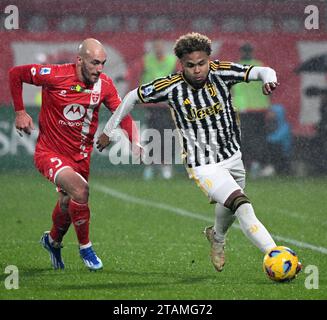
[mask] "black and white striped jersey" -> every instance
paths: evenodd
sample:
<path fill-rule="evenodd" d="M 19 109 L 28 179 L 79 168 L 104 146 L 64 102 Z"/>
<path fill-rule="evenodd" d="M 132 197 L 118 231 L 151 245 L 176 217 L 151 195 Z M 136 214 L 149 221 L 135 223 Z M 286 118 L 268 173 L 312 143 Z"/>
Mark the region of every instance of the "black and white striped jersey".
<path fill-rule="evenodd" d="M 185 79 L 182 73 L 178 73 L 162 78 L 158 78 L 150 83 L 141 85 L 138 89 L 138 96 L 143 103 L 148 103 L 167 102 L 172 109 L 173 118 L 180 134 L 182 144 L 183 158 L 189 168 L 207 164 L 217 163 L 229 158 L 240 149 L 240 125 L 238 116 L 232 105 L 231 93 L 230 92 L 231 86 L 239 82 L 248 81 L 248 75 L 252 67 L 229 62 L 219 61 L 210 61 L 210 69 L 206 83 L 202 88 L 198 89 L 193 88 Z"/>

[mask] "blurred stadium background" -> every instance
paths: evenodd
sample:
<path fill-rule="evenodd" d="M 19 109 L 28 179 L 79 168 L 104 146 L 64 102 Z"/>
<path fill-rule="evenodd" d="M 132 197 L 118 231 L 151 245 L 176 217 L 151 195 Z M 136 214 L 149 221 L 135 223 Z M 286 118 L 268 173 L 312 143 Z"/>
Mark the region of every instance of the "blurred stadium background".
<path fill-rule="evenodd" d="M 195 0 L 180 1 L 130 0 L 28 0 L 0 0 L 0 9 L 0 196 L 1 229 L 0 281 L 5 278 L 3 271 L 9 263 L 18 266 L 21 278 L 20 290 L 0 290 L 0 299 L 196 299 L 326 299 L 326 216 L 323 204 L 326 194 L 326 170 L 326 142 L 317 146 L 316 137 L 326 125 L 325 89 L 327 85 L 326 70 L 318 63 L 318 72 L 296 72 L 297 68 L 314 58 L 327 53 L 327 1 L 237 0 L 233 1 Z M 277 70 L 281 86 L 272 96 L 272 103 L 284 105 L 294 138 L 294 152 L 292 160 L 292 177 L 252 180 L 246 191 L 254 203 L 257 214 L 279 243 L 292 247 L 298 254 L 303 264 L 316 266 L 320 269 L 319 290 L 307 290 L 304 284 L 306 274 L 301 272 L 300 279 L 289 285 L 279 286 L 267 280 L 262 271 L 262 255 L 248 243 L 240 231 L 230 232 L 227 245 L 228 263 L 222 275 L 215 273 L 209 260 L 209 247 L 201 232 L 204 226 L 213 222 L 213 209 L 195 184 L 188 181 L 183 165 L 175 165 L 176 174 L 173 180 L 165 181 L 160 178 L 145 183 L 142 178 L 143 165 L 112 165 L 108 159 L 108 151 L 101 154 L 94 150 L 90 180 L 92 217 L 92 238 L 105 265 L 103 273 L 87 274 L 77 255 L 75 233 L 71 230 L 65 240 L 65 260 L 68 266 L 66 272 L 53 274 L 48 257 L 38 243 L 38 237 L 49 227 L 51 210 L 56 200 L 55 188 L 34 169 L 33 158 L 37 130 L 30 136 L 19 137 L 14 127 L 14 116 L 8 84 L 8 71 L 11 66 L 30 63 L 56 63 L 74 61 L 77 47 L 82 39 L 92 37 L 99 39 L 107 48 L 108 60 L 105 70 L 114 80 L 121 96 L 138 85 L 141 76 L 142 59 L 152 40 L 163 39 L 167 50 L 171 50 L 177 37 L 191 31 L 206 33 L 213 41 L 213 57 L 222 60 L 239 61 L 239 47 L 250 42 L 255 49 L 255 57 Z M 24 96 L 27 108 L 36 123 L 40 105 L 39 88 L 24 85 Z M 19 30 L 6 30 L 4 22 L 7 16 L 3 9 L 12 3 L 19 8 Z M 306 30 L 304 22 L 307 15 L 304 11 L 307 5 L 316 5 L 319 9 L 319 29 Z M 133 109 L 133 116 L 143 125 L 145 106 Z M 103 107 L 100 114 L 100 130 L 108 119 L 109 113 Z M 125 143 L 123 154 L 129 148 Z"/>
<path fill-rule="evenodd" d="M 82 0 L 76 1 L 18 0 L 13 3 L 9 1 L 1 1 L 0 35 L 1 56 L 0 75 L 1 82 L 0 91 L 0 170 L 17 169 L 32 169 L 32 156 L 37 134 L 20 139 L 13 128 L 13 113 L 8 84 L 8 71 L 11 66 L 30 63 L 56 63 L 74 61 L 77 46 L 81 40 L 87 37 L 95 37 L 104 43 L 107 49 L 109 61 L 105 71 L 115 80 L 121 96 L 138 85 L 142 69 L 142 58 L 150 42 L 159 38 L 165 41 L 167 50 L 171 50 L 176 38 L 185 32 L 196 31 L 207 34 L 214 42 L 212 57 L 222 60 L 239 61 L 239 47 L 248 41 L 255 48 L 255 57 L 277 70 L 281 87 L 272 97 L 272 103 L 283 104 L 294 135 L 294 153 L 292 161 L 292 174 L 302 176 L 322 173 L 322 169 L 315 168 L 315 157 L 325 153 L 326 144 L 314 151 L 312 142 L 316 135 L 318 127 L 323 125 L 323 94 L 307 95 L 307 88 L 313 85 L 322 90 L 327 84 L 325 72 L 295 72 L 296 68 L 307 60 L 327 52 L 327 3 L 323 1 L 230 1 L 205 0 L 201 1 L 166 1 L 164 5 L 159 5 L 157 1 L 146 0 L 140 1 L 98 0 L 93 2 Z M 38 88 L 25 85 L 24 98 L 30 113 L 37 119 L 40 98 Z M 19 30 L 6 30 L 4 8 L 12 3 L 19 8 Z M 308 4 L 319 7 L 319 30 L 309 30 L 305 28 L 304 21 L 307 16 L 303 11 Z M 93 161 L 94 171 L 109 166 L 108 153 L 101 155 L 95 151 L 94 156 L 100 161 Z M 143 108 L 137 108 L 133 114 L 136 119 L 143 121 Z M 100 129 L 109 116 L 102 107 Z"/>

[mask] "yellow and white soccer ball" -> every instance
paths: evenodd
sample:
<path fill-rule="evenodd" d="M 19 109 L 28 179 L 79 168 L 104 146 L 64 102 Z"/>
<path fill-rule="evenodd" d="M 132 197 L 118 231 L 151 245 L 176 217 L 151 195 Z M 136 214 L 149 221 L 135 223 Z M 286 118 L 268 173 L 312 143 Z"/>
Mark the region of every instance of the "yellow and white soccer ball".
<path fill-rule="evenodd" d="M 295 278 L 297 274 L 302 268 L 302 266 L 298 259 L 297 255 L 294 251 L 287 247 L 283 246 L 277 246 L 269 251 L 265 256 L 263 262 L 263 267 L 264 271 L 270 279 L 279 282 L 290 281 Z"/>

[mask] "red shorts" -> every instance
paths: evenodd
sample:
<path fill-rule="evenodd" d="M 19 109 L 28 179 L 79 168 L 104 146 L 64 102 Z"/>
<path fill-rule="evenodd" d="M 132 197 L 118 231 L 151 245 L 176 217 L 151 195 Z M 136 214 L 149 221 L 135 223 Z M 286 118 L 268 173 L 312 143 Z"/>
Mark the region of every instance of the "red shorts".
<path fill-rule="evenodd" d="M 34 162 L 36 167 L 40 172 L 45 177 L 52 182 L 56 184 L 56 178 L 59 172 L 68 167 L 72 168 L 76 172 L 80 174 L 86 181 L 88 181 L 90 162 L 89 158 L 79 161 L 75 161 L 66 156 L 54 152 L 48 151 L 36 151 L 34 157 Z"/>

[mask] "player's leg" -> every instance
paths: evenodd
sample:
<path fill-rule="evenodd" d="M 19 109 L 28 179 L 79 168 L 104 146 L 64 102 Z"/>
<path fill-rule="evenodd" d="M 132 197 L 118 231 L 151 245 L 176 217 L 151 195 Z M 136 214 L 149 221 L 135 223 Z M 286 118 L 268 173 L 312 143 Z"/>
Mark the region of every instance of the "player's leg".
<path fill-rule="evenodd" d="M 217 271 L 221 271 L 225 263 L 225 254 L 224 249 L 226 238 L 227 233 L 229 229 L 232 225 L 236 218 L 232 211 L 228 208 L 219 203 L 216 203 L 215 208 L 215 222 L 214 226 L 208 227 L 205 229 L 205 233 L 212 247 L 211 254 L 211 258 L 214 265 Z M 242 161 L 235 161 L 238 163 L 229 162 L 226 164 L 227 168 L 232 166 L 234 169 L 233 173 L 235 173 L 233 177 L 242 190 L 244 189 L 245 185 L 245 171 L 244 166 Z M 223 178 L 217 177 L 218 180 Z"/>
<path fill-rule="evenodd" d="M 89 194 L 87 181 L 80 175 L 70 167 L 66 167 L 61 171 L 58 174 L 55 178 L 56 185 L 66 192 L 70 199 L 68 203 L 68 211 L 76 232 L 79 243 L 81 246 L 89 244 L 89 229 L 90 211 L 88 205 L 88 200 Z"/>
<path fill-rule="evenodd" d="M 225 240 L 227 232 L 235 220 L 235 217 L 231 211 L 231 210 L 225 207 L 218 203 L 217 203 L 215 207 L 215 222 L 214 226 L 215 234 L 215 238 L 218 242 L 225 243 Z"/>
<path fill-rule="evenodd" d="M 253 207 L 250 201 L 247 197 L 242 190 L 234 190 L 226 200 L 224 205 L 232 211 L 238 219 L 241 228 L 246 237 L 258 248 L 264 253 L 265 253 L 277 245 L 276 244 L 267 230 L 264 226 L 258 219 L 255 214 Z"/>
<path fill-rule="evenodd" d="M 80 254 L 86 266 L 91 270 L 97 270 L 102 268 L 102 263 L 93 250 L 92 244 L 89 239 L 90 210 L 88 205 L 89 189 L 87 181 L 78 173 L 69 167 L 66 167 L 57 174 L 55 178 L 55 183 L 69 195 L 70 199 L 68 209 L 78 240 L 80 248 Z"/>
<path fill-rule="evenodd" d="M 221 167 L 214 163 L 213 165 L 209 165 L 198 167 L 191 171 L 190 178 L 194 178 L 199 187 L 207 194 L 211 203 L 216 203 L 215 208 L 215 222 L 214 226 L 210 226 L 205 228 L 204 232 L 211 246 L 210 255 L 212 263 L 217 271 L 222 271 L 225 263 L 225 254 L 224 250 L 225 244 L 225 238 L 228 230 L 236 218 L 230 210 L 217 201 L 216 190 L 221 190 L 223 193 L 225 189 L 224 184 L 225 179 L 232 179 L 227 169 Z M 236 188 L 238 184 L 233 180 Z"/>
<path fill-rule="evenodd" d="M 214 228 L 215 234 L 215 239 L 219 242 L 225 242 L 227 232 L 235 220 L 236 218 L 232 211 L 228 208 L 221 204 L 217 202 L 215 209 L 215 218 L 216 216 Z M 220 165 L 224 168 L 227 169 L 241 189 L 244 190 L 245 186 L 245 171 L 243 162 L 240 155 L 234 159 L 224 162 Z M 235 184 L 232 188 L 238 188 Z M 227 174 L 227 178 L 230 179 L 229 174 Z M 222 181 L 225 179 L 221 176 Z M 219 179 L 221 177 L 216 177 Z"/>
<path fill-rule="evenodd" d="M 51 231 L 45 231 L 41 239 L 41 242 L 44 248 L 48 250 L 50 254 L 51 262 L 54 269 L 64 269 L 65 265 L 63 260 L 61 256 L 62 240 L 64 236 L 67 232 L 71 223 L 70 216 L 68 212 L 68 205 L 70 198 L 65 192 L 61 191 L 59 193 L 59 199 L 52 213 L 52 224 Z"/>
<path fill-rule="evenodd" d="M 40 242 L 45 249 L 49 252 L 52 265 L 54 269 L 62 269 L 65 267 L 61 255 L 62 243 L 61 245 L 62 238 L 69 228 L 70 222 L 70 218 L 67 209 L 69 198 L 67 194 L 60 192 L 59 195 L 59 199 L 53 211 L 52 216 L 53 224 L 51 230 L 43 233 Z M 42 175 L 52 182 L 54 182 L 54 178 L 57 173 L 58 172 L 70 164 L 63 157 L 52 152 L 41 149 L 37 149 L 34 156 L 34 162 L 36 167 Z"/>
<path fill-rule="evenodd" d="M 53 224 L 50 232 L 46 231 L 41 238 L 41 242 L 44 248 L 49 251 L 52 264 L 55 269 L 64 269 L 64 262 L 61 256 L 62 240 L 64 236 L 68 230 L 71 223 L 71 219 L 68 210 L 68 205 L 70 198 L 65 192 L 61 191 L 59 193 L 59 199 L 54 209 L 52 214 L 52 218 Z"/>
<path fill-rule="evenodd" d="M 52 214 L 52 218 L 53 224 L 49 236 L 50 240 L 54 241 L 58 243 L 61 243 L 64 236 L 67 232 L 70 226 L 71 222 L 71 218 L 68 209 L 70 198 L 64 191 L 59 191 L 59 199 L 54 209 Z"/>
<path fill-rule="evenodd" d="M 252 205 L 244 193 L 245 181 L 245 172 L 242 160 L 240 156 L 235 156 L 221 165 L 226 169 L 227 169 L 232 178 L 228 175 L 225 186 L 226 193 L 217 195 L 219 202 L 224 204 L 225 207 L 231 210 L 238 219 L 242 230 L 245 235 L 264 253 L 276 245 L 270 234 L 256 216 Z M 228 191 L 229 195 L 226 197 L 227 193 Z"/>
<path fill-rule="evenodd" d="M 215 207 L 215 222 L 214 226 L 206 227 L 204 232 L 207 238 L 211 245 L 211 250 L 210 254 L 212 263 L 217 271 L 222 271 L 225 264 L 225 240 L 227 232 L 229 228 L 235 220 L 235 217 L 228 208 L 226 208 L 218 203 L 217 203 Z"/>
<path fill-rule="evenodd" d="M 210 227 L 205 230 L 208 239 L 211 245 L 211 255 L 212 261 L 217 271 L 221 271 L 224 264 L 224 251 L 222 239 L 224 238 L 235 217 L 239 219 L 241 227 L 245 235 L 261 250 L 265 252 L 276 245 L 268 232 L 255 216 L 252 205 L 240 186 L 244 187 L 244 168 L 240 157 L 235 156 L 220 164 L 203 166 L 195 169 L 195 178 L 207 194 L 212 202 L 216 202 L 221 205 L 216 208 L 216 220 L 215 227 Z M 233 177 L 231 174 L 231 168 L 234 168 Z M 244 210 L 248 214 L 241 215 Z M 222 204 L 227 210 L 221 209 Z M 249 213 L 250 208 L 252 208 L 252 212 Z M 217 230 L 219 233 L 217 236 Z"/>

